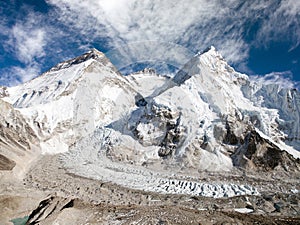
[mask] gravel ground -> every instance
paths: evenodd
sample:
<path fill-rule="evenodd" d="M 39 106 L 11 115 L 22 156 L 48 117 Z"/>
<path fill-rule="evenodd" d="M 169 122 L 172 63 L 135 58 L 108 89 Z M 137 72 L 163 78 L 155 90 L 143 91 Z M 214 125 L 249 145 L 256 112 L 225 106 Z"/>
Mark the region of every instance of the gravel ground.
<path fill-rule="evenodd" d="M 62 165 L 58 155 L 43 157 L 33 165 L 23 180 L 1 179 L 0 196 L 0 224 L 8 224 L 9 219 L 20 218 L 30 215 L 30 223 L 35 224 L 52 224 L 56 223 L 61 224 L 256 224 L 300 224 L 300 194 L 295 191 L 300 189 L 298 179 L 291 179 L 295 174 L 288 176 L 279 172 L 275 174 L 260 174 L 258 178 L 253 174 L 239 172 L 225 173 L 199 173 L 197 180 L 206 182 L 227 181 L 241 184 L 250 183 L 260 191 L 260 196 L 240 196 L 229 198 L 210 198 L 198 196 L 171 194 L 162 194 L 130 189 L 108 182 L 84 178 L 68 172 Z M 238 213 L 238 209 L 247 210 L 251 213 Z"/>

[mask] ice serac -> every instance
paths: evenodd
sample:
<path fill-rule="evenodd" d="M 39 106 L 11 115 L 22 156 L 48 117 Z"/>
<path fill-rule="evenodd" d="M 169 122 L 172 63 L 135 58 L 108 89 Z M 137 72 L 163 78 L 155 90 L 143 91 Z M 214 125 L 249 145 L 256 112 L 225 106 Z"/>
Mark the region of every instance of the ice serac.
<path fill-rule="evenodd" d="M 255 105 L 259 107 L 272 108 L 277 110 L 278 114 L 276 121 L 278 125 L 278 129 L 284 134 L 280 136 L 280 140 L 289 145 L 300 151 L 300 93 L 298 89 L 292 88 L 287 88 L 283 87 L 279 84 L 267 82 L 263 83 L 263 80 L 253 80 L 246 85 L 242 87 L 243 92 L 246 97 L 253 101 Z M 274 136 L 273 134 L 269 134 L 270 137 Z M 275 137 L 279 137 L 276 134 Z"/>

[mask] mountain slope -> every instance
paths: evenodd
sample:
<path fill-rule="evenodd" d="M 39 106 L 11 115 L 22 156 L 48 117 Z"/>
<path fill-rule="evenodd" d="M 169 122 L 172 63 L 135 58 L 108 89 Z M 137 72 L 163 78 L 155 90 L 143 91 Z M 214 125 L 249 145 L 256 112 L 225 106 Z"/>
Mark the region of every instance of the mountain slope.
<path fill-rule="evenodd" d="M 96 50 L 92 50 L 82 56 L 65 62 L 58 65 L 38 78 L 17 87 L 8 88 L 8 94 L 4 99 L 12 104 L 26 117 L 28 122 L 38 135 L 41 142 L 42 152 L 56 153 L 68 151 L 69 146 L 73 144 L 79 139 L 91 132 L 98 126 L 108 125 L 115 117 L 121 117 L 127 110 L 135 105 L 135 101 L 131 97 L 138 94 L 130 85 L 125 78 L 120 75 L 115 68 L 104 55 Z"/>
<path fill-rule="evenodd" d="M 270 139 L 272 143 L 282 149 L 289 151 L 294 157 L 299 158 L 298 146 L 299 142 L 292 143 L 289 138 L 285 138 L 285 136 L 293 136 L 292 140 L 297 140 L 299 123 L 297 123 L 299 116 L 299 104 L 297 101 L 299 95 L 299 91 L 293 90 L 279 89 L 278 85 L 273 84 L 273 89 L 250 81 L 247 76 L 236 72 L 226 62 L 218 52 L 212 47 L 208 51 L 201 55 L 194 57 L 177 75 L 174 79 L 181 87 L 188 86 L 188 89 L 194 91 L 194 96 L 198 96 L 205 102 L 207 102 L 212 112 L 217 114 L 218 119 L 221 119 L 221 123 L 213 122 L 214 130 L 214 134 L 209 137 L 215 137 L 216 143 L 212 140 L 210 143 L 228 151 L 234 151 L 244 145 L 245 139 L 252 131 L 257 130 L 270 138 L 260 137 L 267 142 Z M 293 97 L 291 94 L 285 99 L 281 97 L 282 93 L 293 93 Z M 292 144 L 295 150 L 289 150 L 292 149 L 284 144 Z M 259 96 L 259 92 L 254 90 L 260 89 L 260 93 L 265 95 Z M 289 124 L 293 121 L 292 126 L 286 126 L 283 124 Z M 263 91 L 262 89 L 271 89 L 267 91 Z M 252 92 L 248 91 L 252 88 Z M 255 133 L 259 136 L 261 134 Z"/>
<path fill-rule="evenodd" d="M 13 174 L 17 176 L 22 176 L 28 166 L 32 160 L 36 158 L 39 153 L 39 141 L 34 131 L 26 121 L 20 112 L 16 110 L 8 103 L 0 99 L 0 171 L 9 171 L 13 170 Z"/>

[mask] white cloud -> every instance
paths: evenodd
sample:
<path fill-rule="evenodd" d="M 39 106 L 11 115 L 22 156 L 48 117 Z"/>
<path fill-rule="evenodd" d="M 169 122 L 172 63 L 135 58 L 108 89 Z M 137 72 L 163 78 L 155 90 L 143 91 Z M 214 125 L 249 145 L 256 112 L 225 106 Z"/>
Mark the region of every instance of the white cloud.
<path fill-rule="evenodd" d="M 188 42 L 194 47 L 189 46 L 190 51 L 202 50 L 209 46 L 214 45 L 221 51 L 230 62 L 240 62 L 246 59 L 248 55 L 247 45 L 242 39 L 242 30 L 234 31 L 227 30 L 228 34 L 224 34 L 224 28 L 227 22 L 227 18 L 231 16 L 231 7 L 225 7 L 220 1 L 196 0 L 192 1 L 174 0 L 163 1 L 157 0 L 147 0 L 143 1 L 131 0 L 88 0 L 84 1 L 62 0 L 49 0 L 48 2 L 56 6 L 60 9 L 60 21 L 69 24 L 75 28 L 85 36 L 90 37 L 103 37 L 108 36 L 112 41 L 110 46 L 120 48 L 130 43 L 151 41 L 178 43 L 186 47 Z M 156 44 L 151 47 L 157 51 L 165 46 L 160 46 Z M 231 6 L 235 6 L 236 2 L 232 1 Z M 148 52 L 143 52 L 147 55 L 151 57 Z M 228 27 L 235 27 L 233 24 Z M 89 30 L 90 26 L 93 29 Z"/>
<path fill-rule="evenodd" d="M 25 67 L 12 67 L 10 72 L 11 76 L 18 76 L 20 80 L 21 78 L 21 83 L 23 83 L 32 79 L 38 74 L 42 71 L 40 71 L 40 66 L 37 64 L 30 64 L 32 65 L 28 65 Z"/>
<path fill-rule="evenodd" d="M 282 1 L 277 5 L 272 1 L 267 1 L 255 0 L 251 1 L 235 0 L 222 1 L 216 0 L 193 0 L 189 1 L 183 0 L 146 0 L 142 1 L 136 0 L 87 0 L 83 1 L 75 0 L 48 0 L 48 2 L 60 9 L 60 21 L 72 26 L 84 35 L 88 39 L 95 39 L 108 36 L 111 40 L 111 46 L 119 48 L 129 43 L 143 41 L 151 41 L 179 43 L 193 51 L 202 50 L 209 46 L 214 45 L 224 56 L 230 63 L 239 64 L 245 67 L 245 62 L 248 58 L 250 45 L 262 44 L 267 44 L 270 40 L 286 34 L 291 25 L 299 25 L 299 19 L 300 5 L 299 1 L 290 0 Z M 250 31 L 248 25 L 258 21 L 262 21 L 257 28 L 257 36 L 254 35 L 252 44 L 245 40 L 245 34 L 256 31 Z M 289 34 L 295 42 L 294 46 L 299 45 L 300 35 L 300 26 L 295 26 L 293 34 Z M 152 47 L 159 47 L 157 44 Z"/>
<path fill-rule="evenodd" d="M 268 13 L 269 19 L 263 21 L 261 28 L 259 31 L 258 36 L 259 41 L 267 45 L 271 41 L 277 41 L 281 39 L 288 40 L 292 41 L 291 50 L 299 46 L 300 42 L 300 1 L 296 0 L 282 0 L 278 6 L 274 7 L 274 10 Z"/>
<path fill-rule="evenodd" d="M 300 82 L 297 82 L 293 81 L 293 76 L 291 72 L 289 71 L 285 71 L 281 72 L 274 72 L 267 74 L 263 76 L 260 75 L 250 76 L 250 79 L 255 82 L 261 84 L 267 85 L 271 84 L 275 84 L 280 85 L 278 86 L 282 88 L 286 88 L 290 89 L 295 88 L 299 89 L 300 85 Z"/>
<path fill-rule="evenodd" d="M 40 58 L 45 55 L 44 48 L 47 42 L 45 37 L 46 35 L 44 28 L 36 27 L 32 20 L 25 23 L 18 23 L 13 26 L 11 30 L 10 38 L 8 42 L 9 46 L 13 49 L 14 53 L 19 60 L 24 63 L 29 64 L 33 62 L 36 58 Z"/>
<path fill-rule="evenodd" d="M 23 83 L 32 79 L 37 76 L 41 72 L 40 67 L 37 63 L 33 63 L 35 64 L 30 64 L 23 67 L 21 66 L 13 66 L 4 70 L 0 71 L 2 72 L 0 78 L 0 84 L 2 83 L 6 85 L 7 86 L 13 86 Z"/>
<path fill-rule="evenodd" d="M 9 68 L 1 68 L 1 77 L 0 82 L 6 85 L 10 86 L 25 82 L 37 76 L 41 71 L 42 66 L 41 61 L 46 54 L 45 49 L 48 43 L 50 35 L 51 30 L 44 25 L 43 20 L 44 18 L 40 15 L 29 10 L 27 16 L 21 19 L 17 19 L 13 25 L 8 25 L 3 22 L 0 27 L 1 29 L 1 34 L 7 38 L 2 44 L 3 49 L 13 57 L 19 61 Z"/>
<path fill-rule="evenodd" d="M 73 56 L 74 52 L 66 47 L 68 42 L 76 45 L 81 50 L 91 47 L 90 43 L 96 43 L 104 39 L 109 41 L 110 48 L 115 48 L 123 51 L 115 51 L 115 54 L 121 54 L 125 63 L 148 58 L 152 60 L 157 58 L 154 52 L 163 52 L 163 60 L 167 61 L 181 49 L 186 49 L 186 53 L 201 51 L 213 44 L 230 63 L 246 71 L 250 48 L 254 45 L 268 44 L 270 40 L 288 37 L 293 43 L 291 48 L 298 46 L 300 42 L 300 24 L 299 20 L 300 1 L 290 0 L 283 0 L 279 2 L 255 0 L 250 1 L 238 0 L 228 0 L 224 1 L 214 0 L 110 0 L 46 0 L 48 4 L 55 6 L 55 10 L 44 15 L 29 14 L 24 22 L 19 20 L 10 31 L 10 46 L 20 61 L 25 64 L 24 68 L 37 67 L 36 62 L 47 54 L 52 56 L 56 48 L 60 50 L 60 59 Z M 170 43 L 183 46 L 170 51 L 169 46 L 161 43 Z M 149 43 L 138 50 L 139 43 Z M 250 35 L 252 41 L 245 40 L 245 36 Z M 63 26 L 62 31 L 57 28 L 58 24 Z M 182 59 L 176 58 L 175 65 Z M 251 30 L 254 23 L 257 30 Z M 43 23 L 38 22 L 43 19 Z M 292 27 L 293 32 L 289 32 Z"/>

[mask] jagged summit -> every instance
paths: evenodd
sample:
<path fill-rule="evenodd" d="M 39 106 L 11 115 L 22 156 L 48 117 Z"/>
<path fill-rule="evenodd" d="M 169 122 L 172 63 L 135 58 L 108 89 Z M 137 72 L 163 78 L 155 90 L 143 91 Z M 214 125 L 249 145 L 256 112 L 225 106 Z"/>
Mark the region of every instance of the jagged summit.
<path fill-rule="evenodd" d="M 206 53 L 211 51 L 212 52 L 217 52 L 216 48 L 214 46 L 210 46 L 206 48 L 202 51 L 200 51 L 195 55 L 197 56 L 198 54 L 198 56 Z"/>
<path fill-rule="evenodd" d="M 63 62 L 58 64 L 54 67 L 50 69 L 51 72 L 56 71 L 67 68 L 73 65 L 79 64 L 86 61 L 90 59 L 93 59 L 102 63 L 106 65 L 106 64 L 110 63 L 109 58 L 108 60 L 105 54 L 94 48 L 92 48 L 92 49 L 82 55 L 69 60 Z"/>
<path fill-rule="evenodd" d="M 101 76 L 105 77 L 104 74 L 109 73 L 113 77 L 117 76 L 122 80 L 122 76 L 106 56 L 101 52 L 96 49 L 93 49 L 82 55 L 63 62 L 54 67 L 40 76 L 33 79 L 21 85 L 7 89 L 6 89 L 0 88 L 0 95 L 6 98 L 7 101 L 19 108 L 32 106 L 38 104 L 45 104 L 58 99 L 63 96 L 69 95 L 77 91 L 77 87 L 80 86 L 90 73 L 99 75 L 98 79 L 102 79 Z"/>
<path fill-rule="evenodd" d="M 232 67 L 228 65 L 228 64 L 224 59 L 220 53 L 214 48 L 216 47 L 211 46 L 202 52 L 197 53 L 194 57 L 189 60 L 178 72 L 173 78 L 173 82 L 177 84 L 178 85 L 180 85 L 193 76 L 199 74 L 203 74 L 204 77 L 205 75 L 206 74 L 200 71 L 206 68 L 209 70 L 216 72 L 215 76 L 224 76 L 235 75 L 239 77 L 244 79 L 248 79 L 248 77 L 243 75 L 239 73 L 236 73 Z"/>

